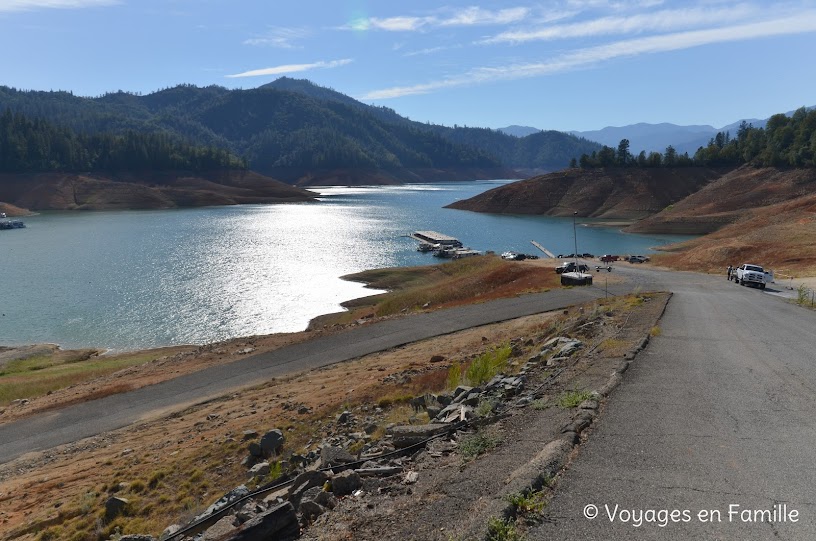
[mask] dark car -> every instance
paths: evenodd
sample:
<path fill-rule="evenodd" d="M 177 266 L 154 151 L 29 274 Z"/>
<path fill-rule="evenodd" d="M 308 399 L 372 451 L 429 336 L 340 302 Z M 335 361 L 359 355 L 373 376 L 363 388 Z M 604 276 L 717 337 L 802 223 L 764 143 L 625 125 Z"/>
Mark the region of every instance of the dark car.
<path fill-rule="evenodd" d="M 589 267 L 585 264 L 578 264 L 577 266 L 575 262 L 565 262 L 555 268 L 556 273 L 561 274 L 565 272 L 589 272 Z"/>

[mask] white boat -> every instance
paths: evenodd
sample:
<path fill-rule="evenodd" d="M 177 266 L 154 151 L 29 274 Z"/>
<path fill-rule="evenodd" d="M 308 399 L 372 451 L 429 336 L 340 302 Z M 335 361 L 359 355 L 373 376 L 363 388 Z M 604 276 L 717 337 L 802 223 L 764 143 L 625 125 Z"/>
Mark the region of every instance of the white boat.
<path fill-rule="evenodd" d="M 25 228 L 25 224 L 21 220 L 17 220 L 9 219 L 5 213 L 0 213 L 0 230 Z"/>

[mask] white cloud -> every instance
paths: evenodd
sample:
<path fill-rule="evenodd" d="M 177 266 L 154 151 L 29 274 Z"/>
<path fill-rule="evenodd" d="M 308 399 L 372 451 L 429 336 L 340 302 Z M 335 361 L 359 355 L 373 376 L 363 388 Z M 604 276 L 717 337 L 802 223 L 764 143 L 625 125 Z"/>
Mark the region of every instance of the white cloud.
<path fill-rule="evenodd" d="M 529 8 L 523 7 L 510 8 L 493 11 L 483 9 L 479 7 L 472 6 L 459 10 L 447 18 L 439 20 L 439 26 L 461 26 L 484 25 L 498 25 L 509 24 L 520 21 L 527 17 L 530 12 Z"/>
<path fill-rule="evenodd" d="M 293 42 L 297 40 L 305 38 L 310 35 L 309 31 L 299 28 L 271 27 L 264 35 L 246 40 L 242 44 L 257 46 L 268 46 L 287 49 L 293 49 L 298 47 Z"/>
<path fill-rule="evenodd" d="M 258 69 L 225 76 L 229 78 L 238 78 L 277 75 L 307 71 L 315 69 L 323 69 L 340 67 L 351 63 L 354 59 L 340 59 L 342 60 L 322 61 L 306 64 L 294 64 Z"/>
<path fill-rule="evenodd" d="M 509 80 L 550 75 L 615 59 L 685 49 L 719 43 L 756 39 L 777 36 L 816 32 L 816 11 L 806 11 L 794 16 L 756 23 L 691 31 L 620 41 L 573 51 L 543 62 L 511 65 L 499 67 L 480 67 L 459 75 L 427 83 L 372 91 L 359 98 L 363 100 L 379 100 L 419 94 L 427 94 L 441 89 L 475 85 L 494 81 Z"/>
<path fill-rule="evenodd" d="M 488 10 L 473 5 L 465 8 L 445 10 L 443 15 L 414 16 L 398 16 L 382 18 L 372 17 L 358 19 L 341 28 L 348 30 L 378 30 L 396 32 L 418 31 L 428 27 L 446 27 L 511 24 L 525 19 L 530 13 L 530 9 L 525 7 L 519 7 L 496 10 Z"/>
<path fill-rule="evenodd" d="M 362 20 L 361 23 L 365 27 L 361 29 L 376 29 L 388 31 L 415 31 L 430 23 L 433 19 L 429 17 L 419 17 L 397 16 L 398 17 L 380 18 L 373 17 L 366 20 Z"/>
<path fill-rule="evenodd" d="M 436 53 L 444 50 L 457 49 L 463 48 L 461 44 L 445 46 L 439 46 L 427 48 L 419 50 L 410 51 L 403 54 L 403 57 L 409 57 L 421 55 L 427 55 Z"/>
<path fill-rule="evenodd" d="M 658 11 L 627 16 L 606 17 L 563 25 L 555 25 L 533 30 L 517 30 L 505 32 L 478 42 L 484 44 L 507 43 L 520 43 L 532 41 L 542 41 L 617 34 L 640 33 L 651 31 L 668 31 L 694 27 L 703 25 L 708 26 L 715 22 L 719 24 L 744 20 L 759 13 L 756 9 L 746 4 L 715 10 L 696 8 Z"/>
<path fill-rule="evenodd" d="M 0 12 L 8 12 L 55 8 L 64 9 L 72 9 L 111 5 L 118 4 L 119 0 L 0 0 Z"/>

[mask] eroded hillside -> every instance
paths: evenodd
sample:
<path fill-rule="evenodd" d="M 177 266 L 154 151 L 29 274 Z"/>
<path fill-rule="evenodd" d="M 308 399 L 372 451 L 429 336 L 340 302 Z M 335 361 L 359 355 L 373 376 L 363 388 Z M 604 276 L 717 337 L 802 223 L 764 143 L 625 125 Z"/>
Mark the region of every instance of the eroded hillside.
<path fill-rule="evenodd" d="M 577 210 L 579 216 L 597 218 L 634 220 L 650 216 L 694 193 L 721 176 L 722 172 L 711 168 L 690 167 L 686 168 L 624 169 L 613 168 L 588 170 L 580 169 L 570 169 L 540 176 L 496 188 L 469 199 L 452 203 L 449 208 L 482 212 L 516 214 L 541 214 L 553 216 L 569 216 Z"/>
<path fill-rule="evenodd" d="M 197 206 L 304 201 L 312 199 L 315 194 L 252 172 L 238 170 L 209 173 L 195 173 L 176 172 L 118 176 L 114 177 L 98 174 L 45 173 L 37 174 L 14 174 L 0 175 L 0 200 L 16 206 L 34 210 L 93 210 L 116 209 L 152 209 Z"/>

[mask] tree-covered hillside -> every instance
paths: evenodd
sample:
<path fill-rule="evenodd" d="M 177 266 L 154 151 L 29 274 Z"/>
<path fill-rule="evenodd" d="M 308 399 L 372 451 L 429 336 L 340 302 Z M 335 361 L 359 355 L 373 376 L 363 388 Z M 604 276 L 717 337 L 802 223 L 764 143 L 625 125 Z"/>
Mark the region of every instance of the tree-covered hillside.
<path fill-rule="evenodd" d="M 395 170 L 406 168 L 433 168 L 437 169 L 518 167 L 555 169 L 566 166 L 572 156 L 599 149 L 599 145 L 562 133 L 536 134 L 520 139 L 490 129 L 447 127 L 411 121 L 388 108 L 367 105 L 330 89 L 319 87 L 307 81 L 283 78 L 259 88 L 246 90 L 229 90 L 215 86 L 201 88 L 186 84 L 143 96 L 120 91 L 95 98 L 78 97 L 66 92 L 23 91 L 0 86 L 0 108 L 67 127 L 84 137 L 100 135 L 150 134 L 164 141 L 197 146 L 215 146 L 245 158 L 250 168 L 265 172 L 368 168 Z"/>
<path fill-rule="evenodd" d="M 680 154 L 670 145 L 664 153 L 652 152 L 647 154 L 641 151 L 637 157 L 630 154 L 628 138 L 621 140 L 616 150 L 604 145 L 600 151 L 582 155 L 580 159 L 570 164 L 584 168 L 613 167 L 643 167 L 736 166 L 748 164 L 758 167 L 816 167 L 816 109 L 810 110 L 803 107 L 789 115 L 777 114 L 769 118 L 764 128 L 753 126 L 745 121 L 740 124 L 734 137 L 729 131 L 719 132 L 704 146 L 699 147 L 692 158 L 686 153 Z"/>
<path fill-rule="evenodd" d="M 174 170 L 207 171 L 245 168 L 244 161 L 231 155 L 227 150 L 213 147 L 196 147 L 173 139 L 162 133 L 136 133 L 130 130 L 122 134 L 78 134 L 69 128 L 55 125 L 38 118 L 32 120 L 19 113 L 13 113 L 7 109 L 0 117 L 0 172 L 8 173 L 58 171 L 163 171 Z"/>

